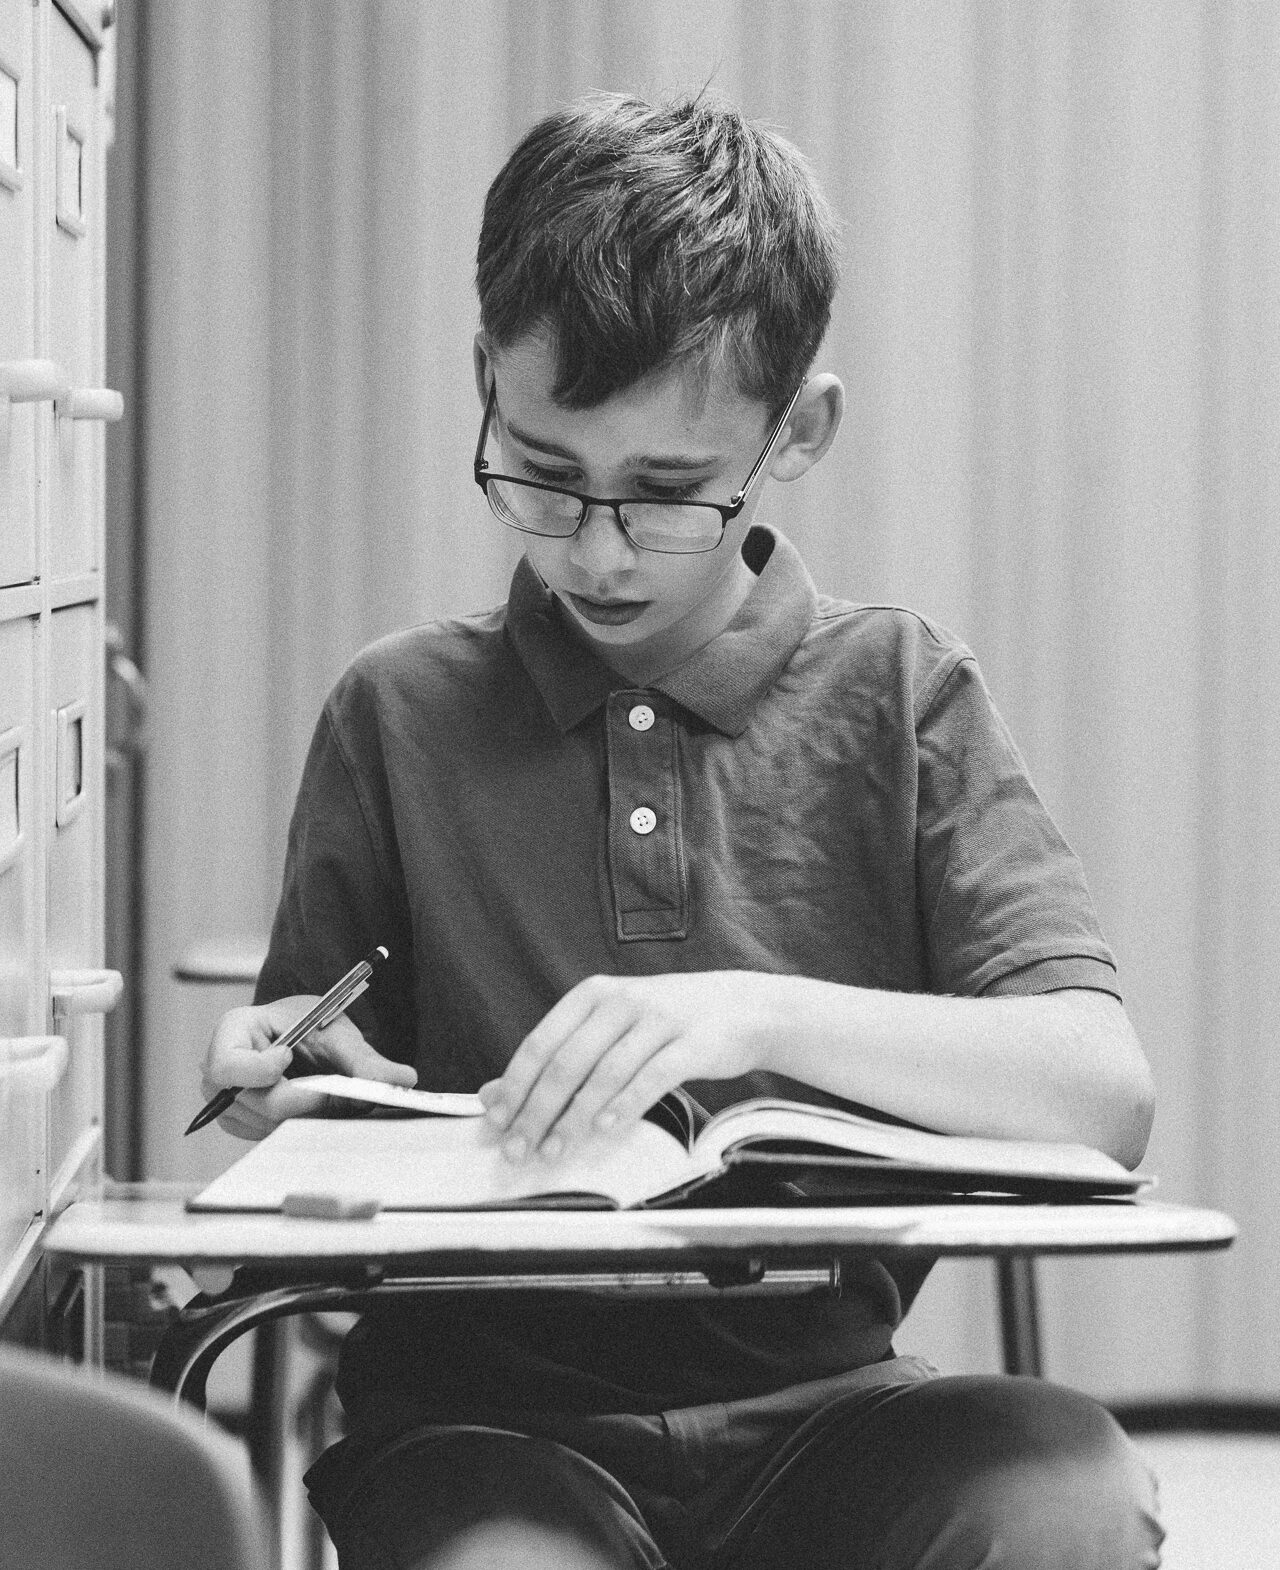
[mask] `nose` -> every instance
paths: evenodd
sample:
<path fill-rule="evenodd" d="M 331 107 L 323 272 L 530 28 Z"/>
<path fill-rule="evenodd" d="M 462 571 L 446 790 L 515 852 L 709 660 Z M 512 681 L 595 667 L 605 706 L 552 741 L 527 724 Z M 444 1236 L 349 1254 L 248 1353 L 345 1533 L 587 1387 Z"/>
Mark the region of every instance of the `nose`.
<path fill-rule="evenodd" d="M 572 559 L 575 566 L 599 581 L 630 567 L 636 559 L 637 550 L 623 529 L 615 512 L 608 507 L 596 505 L 590 507 L 572 542 Z"/>

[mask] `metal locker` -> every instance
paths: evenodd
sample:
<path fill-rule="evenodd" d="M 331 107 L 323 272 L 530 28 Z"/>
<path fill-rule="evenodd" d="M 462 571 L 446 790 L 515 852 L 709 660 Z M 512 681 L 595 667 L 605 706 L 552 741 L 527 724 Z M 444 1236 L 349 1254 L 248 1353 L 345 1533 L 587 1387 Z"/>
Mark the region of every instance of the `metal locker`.
<path fill-rule="evenodd" d="M 96 52 L 60 11 L 51 8 L 48 19 L 49 99 L 46 118 L 49 140 L 44 162 L 48 195 L 43 222 L 48 250 L 49 297 L 47 351 L 66 381 L 55 406 L 50 469 L 49 565 L 54 580 L 82 575 L 98 566 L 98 528 L 102 480 L 102 418 L 118 417 L 118 410 L 101 401 L 102 351 L 98 248 L 102 189 L 101 138 L 96 95 Z"/>
<path fill-rule="evenodd" d="M 38 689 L 38 623 L 34 617 L 24 616 L 0 623 L 0 1037 L 20 1037 L 42 1027 L 43 930 L 37 876 L 42 863 L 40 826 L 38 820 L 35 694 Z"/>
<path fill-rule="evenodd" d="M 0 1305 L 10 1299 L 14 1276 L 23 1262 L 20 1256 L 37 1216 L 48 1213 L 49 1099 L 65 1070 L 68 1057 L 65 1040 L 52 1036 L 0 1037 Z"/>
<path fill-rule="evenodd" d="M 47 944 L 52 1028 L 67 1039 L 70 1062 L 53 1096 L 51 1110 L 52 1199 L 55 1205 L 77 1175 L 97 1176 L 100 1164 L 103 1051 L 102 1016 L 119 997 L 121 977 L 100 967 L 103 792 L 100 611 L 96 602 L 57 609 L 51 614 L 46 719 Z"/>
<path fill-rule="evenodd" d="M 38 1264 L 41 1227 L 79 1179 L 91 1181 L 101 1175 L 102 1016 L 121 992 L 120 975 L 102 968 L 103 745 L 102 740 L 102 420 L 119 417 L 120 398 L 102 389 L 103 289 L 102 139 L 106 121 L 98 79 L 102 34 L 82 8 L 35 0 L 0 0 L 0 1324 L 27 1287 Z"/>
<path fill-rule="evenodd" d="M 34 128 L 34 10 L 28 0 L 0 0 L 0 281 L 0 494 L 0 586 L 34 581 L 38 572 L 36 502 L 36 408 L 26 398 L 12 399 L 11 368 L 31 363 L 36 353 L 36 252 Z"/>

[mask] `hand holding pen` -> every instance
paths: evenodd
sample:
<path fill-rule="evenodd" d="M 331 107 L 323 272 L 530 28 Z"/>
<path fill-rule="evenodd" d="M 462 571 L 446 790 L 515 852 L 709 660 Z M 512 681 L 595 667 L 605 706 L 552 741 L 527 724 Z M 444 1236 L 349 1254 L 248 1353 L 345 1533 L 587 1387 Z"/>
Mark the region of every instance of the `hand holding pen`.
<path fill-rule="evenodd" d="M 294 1024 L 268 1044 L 278 1055 L 291 1053 L 293 1062 L 300 1061 L 313 1070 L 322 1068 L 302 1045 L 309 1035 L 334 1023 L 367 988 L 378 966 L 388 958 L 387 950 L 380 946 L 350 970 Z M 185 1132 L 189 1134 L 221 1116 L 233 1105 L 244 1086 L 226 1086 L 210 1099 L 193 1120 Z M 414 1079 L 413 1071 L 378 1058 L 399 1079 L 403 1073 Z M 253 1009 L 238 1011 L 242 1016 L 252 1017 L 263 1011 Z M 216 1035 L 209 1052 L 212 1060 L 219 1041 Z M 368 1065 L 360 1065 L 360 1072 L 368 1074 Z M 376 1057 L 366 1045 L 365 1051 Z"/>

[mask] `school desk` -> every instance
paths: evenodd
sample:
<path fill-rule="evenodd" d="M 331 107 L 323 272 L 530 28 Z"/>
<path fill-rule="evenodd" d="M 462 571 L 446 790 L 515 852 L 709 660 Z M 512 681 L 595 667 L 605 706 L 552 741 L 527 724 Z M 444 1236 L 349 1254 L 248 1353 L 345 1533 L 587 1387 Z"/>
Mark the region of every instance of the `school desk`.
<path fill-rule="evenodd" d="M 1035 1256 L 1211 1250 L 1229 1246 L 1237 1230 L 1229 1217 L 1214 1211 L 1138 1199 L 1068 1204 L 966 1201 L 849 1207 L 579 1211 L 383 1212 L 365 1220 L 320 1220 L 268 1214 L 193 1213 L 183 1209 L 188 1187 L 143 1184 L 106 1186 L 98 1196 L 76 1200 L 52 1223 L 45 1252 L 85 1272 L 85 1361 L 102 1362 L 102 1272 L 108 1264 L 176 1264 L 229 1277 L 219 1291 L 194 1298 L 163 1339 L 152 1378 L 179 1398 L 202 1402 L 207 1371 L 227 1345 L 254 1326 L 292 1313 L 361 1308 L 381 1297 L 442 1290 L 575 1289 L 664 1296 L 839 1291 L 843 1261 L 862 1252 L 991 1257 L 998 1264 L 1005 1365 L 1011 1373 L 1041 1373 L 1032 1266 Z"/>

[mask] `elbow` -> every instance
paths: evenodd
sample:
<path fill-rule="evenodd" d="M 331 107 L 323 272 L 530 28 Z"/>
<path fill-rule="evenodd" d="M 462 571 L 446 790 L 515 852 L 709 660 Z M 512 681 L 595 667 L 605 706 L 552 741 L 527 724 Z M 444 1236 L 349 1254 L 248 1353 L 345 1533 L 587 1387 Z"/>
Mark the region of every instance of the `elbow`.
<path fill-rule="evenodd" d="M 1071 1010 L 1070 1052 L 1079 1069 L 1073 1097 L 1077 1111 L 1085 1113 L 1077 1135 L 1131 1170 L 1136 1169 L 1146 1153 L 1155 1114 L 1155 1086 L 1151 1069 L 1127 1014 L 1117 999 L 1100 993 L 1074 993 L 1065 1005 Z"/>
<path fill-rule="evenodd" d="M 1122 1010 L 1117 1010 L 1119 1028 L 1110 1053 L 1113 1069 L 1109 1102 L 1109 1140 L 1103 1148 L 1129 1170 L 1136 1169 L 1146 1154 L 1155 1116 L 1156 1089 L 1151 1068 L 1128 1019 Z"/>
<path fill-rule="evenodd" d="M 1149 1065 L 1139 1051 L 1139 1060 L 1129 1077 L 1130 1082 L 1122 1099 L 1123 1115 L 1118 1121 L 1115 1146 L 1111 1153 L 1130 1171 L 1136 1169 L 1146 1153 L 1155 1116 L 1155 1084 Z"/>

